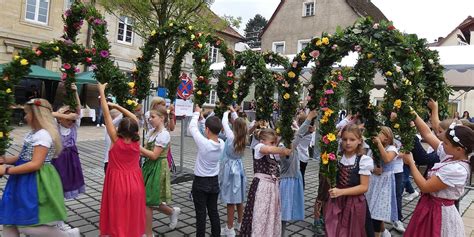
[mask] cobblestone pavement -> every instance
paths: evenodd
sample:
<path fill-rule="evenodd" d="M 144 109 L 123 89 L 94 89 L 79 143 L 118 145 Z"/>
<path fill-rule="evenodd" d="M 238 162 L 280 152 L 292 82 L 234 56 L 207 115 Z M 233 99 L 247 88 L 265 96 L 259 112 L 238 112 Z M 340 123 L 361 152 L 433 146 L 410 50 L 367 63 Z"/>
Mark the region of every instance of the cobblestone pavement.
<path fill-rule="evenodd" d="M 102 159 L 104 150 L 103 129 L 85 126 L 80 128 L 78 146 L 87 187 L 86 193 L 74 200 L 65 201 L 68 211 L 68 218 L 67 223 L 74 227 L 78 227 L 83 236 L 98 236 L 99 215 L 102 189 L 104 176 Z M 153 230 L 157 236 L 195 236 L 195 214 L 193 204 L 189 197 L 192 181 L 188 181 L 172 185 L 173 205 L 181 208 L 180 220 L 175 230 L 169 230 L 169 218 L 159 212 L 154 215 Z M 305 220 L 289 224 L 286 229 L 287 236 L 312 236 L 311 224 L 313 220 L 313 205 L 317 192 L 318 179 L 316 162 L 312 159 L 308 165 L 306 173 L 305 210 Z M 466 234 L 468 237 L 474 226 L 474 207 L 469 207 L 474 197 L 474 192 L 467 188 L 466 194 L 461 203 L 461 211 L 468 213 L 464 218 L 466 227 Z M 184 168 L 193 169 L 196 152 L 195 142 L 189 137 L 184 138 Z M 16 140 L 28 130 L 23 127 L 15 129 L 13 133 L 15 138 L 14 143 L 8 152 L 12 154 L 18 154 L 20 147 L 21 140 Z M 408 202 L 403 199 L 403 213 L 405 226 L 408 223 L 418 199 Z M 175 162 L 179 164 L 180 141 L 179 130 L 172 133 L 172 152 L 175 158 Z M 251 154 L 247 148 L 245 155 L 244 164 L 249 182 L 253 176 Z M 219 210 L 222 227 L 226 219 L 226 210 L 224 204 L 219 204 Z M 0 181 L 0 194 L 2 194 L 7 179 L 3 177 Z M 392 236 L 401 236 L 401 234 L 394 230 L 388 223 L 385 228 L 391 229 Z M 207 230 L 210 235 L 210 224 L 208 219 Z"/>

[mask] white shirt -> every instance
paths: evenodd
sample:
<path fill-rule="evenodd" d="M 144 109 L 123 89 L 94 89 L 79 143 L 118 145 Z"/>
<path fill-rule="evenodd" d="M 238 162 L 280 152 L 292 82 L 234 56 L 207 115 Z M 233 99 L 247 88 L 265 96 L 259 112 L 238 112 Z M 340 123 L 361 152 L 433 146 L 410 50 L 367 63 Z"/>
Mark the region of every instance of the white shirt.
<path fill-rule="evenodd" d="M 361 175 L 365 175 L 370 176 L 372 171 L 374 167 L 373 159 L 370 157 L 366 155 L 362 155 L 359 162 L 359 174 Z M 342 164 L 346 166 L 350 166 L 354 165 L 356 160 L 357 154 L 355 154 L 347 159 L 345 155 L 343 155 L 340 161 Z"/>
<path fill-rule="evenodd" d="M 399 155 L 399 151 L 397 147 L 393 145 L 390 145 L 385 148 L 386 152 L 390 152 L 391 151 L 396 153 L 396 155 L 392 161 L 390 161 L 394 163 L 392 164 L 394 168 L 393 171 L 394 174 L 403 172 L 403 160 Z"/>
<path fill-rule="evenodd" d="M 435 175 L 439 177 L 442 182 L 450 187 L 460 186 L 462 187 L 465 185 L 469 175 L 468 171 L 462 166 L 460 162 L 456 162 L 446 161 L 445 163 L 441 163 L 452 156 L 445 153 L 444 148 L 442 142 L 438 145 L 437 153 L 441 161 L 441 162 L 434 165 L 432 169 L 435 170 L 441 167 L 440 169 L 436 171 Z"/>
<path fill-rule="evenodd" d="M 260 149 L 265 146 L 266 146 L 266 145 L 262 143 L 258 143 L 255 147 L 254 149 L 255 151 L 255 155 L 254 159 L 260 159 L 264 157 L 265 155 L 261 153 L 260 154 Z M 269 154 L 270 158 L 274 159 L 278 161 L 279 161 L 279 155 Z"/>
<path fill-rule="evenodd" d="M 206 138 L 199 132 L 198 126 L 199 112 L 194 112 L 188 128 L 188 131 L 192 136 L 197 146 L 198 150 L 194 171 L 194 175 L 201 177 L 210 177 L 217 176 L 219 172 L 219 160 L 224 148 L 225 143 L 220 139 L 216 142 Z"/>
<path fill-rule="evenodd" d="M 310 157 L 309 156 L 309 152 L 308 150 L 310 145 L 313 140 L 313 134 L 315 133 L 309 133 L 311 134 L 306 134 L 306 135 L 302 137 L 296 149 L 298 150 L 299 160 L 302 162 L 307 163 Z"/>
<path fill-rule="evenodd" d="M 25 137 L 25 141 L 31 142 L 33 147 L 36 146 L 42 146 L 48 148 L 49 148 L 52 146 L 53 142 L 53 140 L 51 136 L 48 131 L 44 129 L 41 129 L 34 133 L 33 133 L 31 137 L 29 137 L 31 138 Z"/>
<path fill-rule="evenodd" d="M 71 130 L 71 128 L 67 128 L 62 126 L 56 118 L 56 122 L 60 125 L 59 127 L 59 131 L 62 136 L 66 136 L 70 134 Z M 77 120 L 76 118 L 74 125 L 72 126 L 76 126 L 76 128 L 80 127 L 81 120 L 82 116 L 82 114 L 79 114 Z"/>
<path fill-rule="evenodd" d="M 109 159 L 109 151 L 111 147 L 111 140 L 106 128 L 104 129 L 105 137 L 105 142 L 104 159 L 104 163 L 107 163 Z M 113 122 L 114 127 L 118 127 L 118 126 L 120 122 L 124 115 L 120 114 L 114 119 L 113 118 L 112 124 Z"/>
<path fill-rule="evenodd" d="M 169 144 L 170 140 L 170 135 L 166 128 L 163 128 L 162 131 L 154 133 L 155 129 L 156 128 L 151 128 L 153 129 L 149 130 L 146 136 L 145 140 L 148 142 L 155 141 L 155 146 L 158 146 L 164 148 Z"/>

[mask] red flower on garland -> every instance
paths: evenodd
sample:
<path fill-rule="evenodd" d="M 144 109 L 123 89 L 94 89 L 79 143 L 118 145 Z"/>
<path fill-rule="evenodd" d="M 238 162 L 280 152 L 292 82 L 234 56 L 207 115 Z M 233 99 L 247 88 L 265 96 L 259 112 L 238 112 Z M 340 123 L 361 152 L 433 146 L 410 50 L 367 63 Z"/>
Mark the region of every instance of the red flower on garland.
<path fill-rule="evenodd" d="M 36 50 L 35 54 L 38 56 L 40 56 L 42 53 L 42 51 L 40 50 Z"/>
<path fill-rule="evenodd" d="M 391 30 L 395 30 L 396 29 L 395 26 L 391 25 L 386 28 L 391 31 Z"/>
<path fill-rule="evenodd" d="M 227 77 L 233 77 L 234 75 L 232 71 L 227 71 Z"/>
<path fill-rule="evenodd" d="M 232 85 L 234 83 L 232 82 L 234 81 L 230 80 L 228 81 L 228 85 Z"/>

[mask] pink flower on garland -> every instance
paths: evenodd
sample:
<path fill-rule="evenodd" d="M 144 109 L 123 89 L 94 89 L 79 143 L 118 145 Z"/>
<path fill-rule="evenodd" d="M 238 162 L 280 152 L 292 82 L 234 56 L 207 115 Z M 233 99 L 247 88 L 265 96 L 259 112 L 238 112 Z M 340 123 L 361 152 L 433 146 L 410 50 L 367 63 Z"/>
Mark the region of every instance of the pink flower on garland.
<path fill-rule="evenodd" d="M 311 96 L 307 96 L 306 99 L 307 101 L 311 101 L 312 97 Z"/>
<path fill-rule="evenodd" d="M 322 140 L 325 144 L 329 144 L 330 142 L 326 135 L 322 137 Z"/>
<path fill-rule="evenodd" d="M 103 19 L 97 18 L 95 19 L 94 19 L 93 23 L 96 25 L 101 25 L 105 23 L 105 21 L 101 20 Z"/>
<path fill-rule="evenodd" d="M 69 63 L 65 63 L 64 62 L 63 67 L 65 70 L 69 70 L 71 67 L 71 66 Z"/>
<path fill-rule="evenodd" d="M 91 51 L 91 52 L 94 56 L 96 53 L 96 48 L 92 48 Z"/>
<path fill-rule="evenodd" d="M 320 106 L 326 106 L 327 102 L 327 98 L 325 97 L 324 97 L 320 99 L 320 104 L 319 102 Z"/>
<path fill-rule="evenodd" d="M 93 70 L 97 69 L 97 65 L 95 64 L 93 64 L 89 67 Z"/>
<path fill-rule="evenodd" d="M 227 77 L 233 77 L 234 75 L 232 71 L 227 71 Z"/>
<path fill-rule="evenodd" d="M 69 17 L 70 16 L 72 12 L 71 9 L 67 9 L 69 10 L 65 11 L 64 15 L 67 17 Z"/>
<path fill-rule="evenodd" d="M 103 50 L 100 52 L 100 56 L 104 58 L 107 58 L 109 56 L 109 52 L 107 50 Z"/>
<path fill-rule="evenodd" d="M 344 79 L 342 75 L 338 75 L 338 80 L 341 81 Z"/>
<path fill-rule="evenodd" d="M 77 74 L 78 73 L 80 72 L 80 69 L 76 67 L 74 70 Z"/>
<path fill-rule="evenodd" d="M 312 50 L 314 51 L 310 52 L 310 56 L 314 58 L 315 59 L 319 57 L 320 53 L 318 50 Z"/>
<path fill-rule="evenodd" d="M 334 153 L 330 153 L 328 156 L 329 160 L 333 161 L 336 160 L 336 157 Z"/>
<path fill-rule="evenodd" d="M 360 45 L 356 45 L 354 48 L 355 51 L 360 52 L 362 48 Z"/>
<path fill-rule="evenodd" d="M 66 72 L 65 74 L 64 72 L 61 76 L 61 80 L 64 81 L 66 80 L 67 76 Z"/>
<path fill-rule="evenodd" d="M 234 83 L 232 82 L 234 81 L 230 80 L 228 81 L 228 85 L 232 85 Z"/>
<path fill-rule="evenodd" d="M 334 91 L 331 89 L 329 89 L 325 91 L 324 94 L 329 95 L 330 94 L 334 94 Z"/>
<path fill-rule="evenodd" d="M 88 57 L 86 57 L 86 61 L 87 63 L 91 63 L 92 62 L 92 58 Z"/>
<path fill-rule="evenodd" d="M 339 45 L 335 44 L 330 48 L 335 51 L 336 49 L 337 51 L 338 46 Z"/>
<path fill-rule="evenodd" d="M 294 68 L 296 68 L 298 64 L 298 62 L 297 61 L 293 61 L 292 66 Z"/>
<path fill-rule="evenodd" d="M 35 54 L 38 56 L 40 56 L 42 53 L 42 51 L 40 50 L 36 50 Z"/>

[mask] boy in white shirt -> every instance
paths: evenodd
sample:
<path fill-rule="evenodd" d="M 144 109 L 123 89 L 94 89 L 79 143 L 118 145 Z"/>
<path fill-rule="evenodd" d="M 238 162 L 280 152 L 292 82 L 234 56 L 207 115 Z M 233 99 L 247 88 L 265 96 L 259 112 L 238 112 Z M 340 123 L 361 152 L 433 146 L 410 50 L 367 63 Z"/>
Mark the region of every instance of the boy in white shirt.
<path fill-rule="evenodd" d="M 206 232 L 206 209 L 210 218 L 211 226 L 211 236 L 220 236 L 220 221 L 217 207 L 217 203 L 219 191 L 218 175 L 219 171 L 219 160 L 224 148 L 224 141 L 218 138 L 218 134 L 222 129 L 222 124 L 220 119 L 216 116 L 212 116 L 206 119 L 204 132 L 205 136 L 199 131 L 198 124 L 201 108 L 196 105 L 193 115 L 189 125 L 188 129 L 197 145 L 198 149 L 194 171 L 195 176 L 192 187 L 192 195 L 196 213 L 197 237 L 205 236 Z"/>

